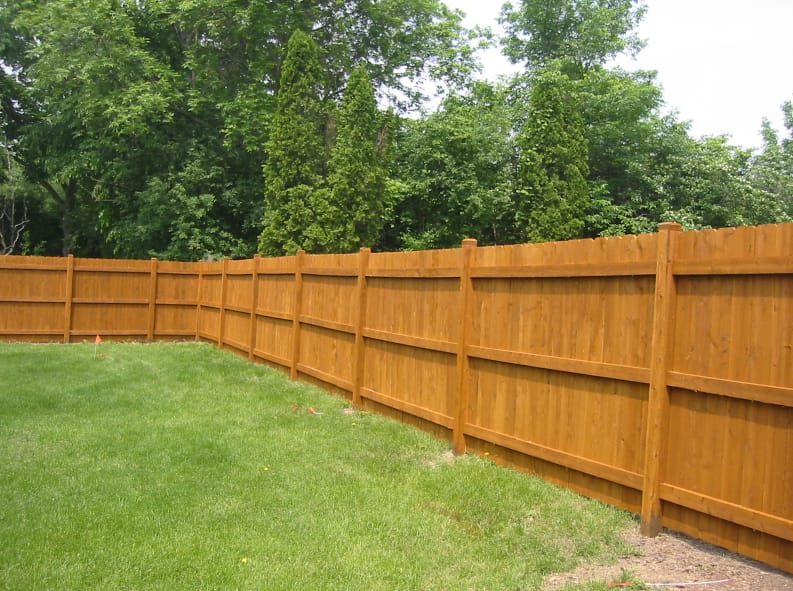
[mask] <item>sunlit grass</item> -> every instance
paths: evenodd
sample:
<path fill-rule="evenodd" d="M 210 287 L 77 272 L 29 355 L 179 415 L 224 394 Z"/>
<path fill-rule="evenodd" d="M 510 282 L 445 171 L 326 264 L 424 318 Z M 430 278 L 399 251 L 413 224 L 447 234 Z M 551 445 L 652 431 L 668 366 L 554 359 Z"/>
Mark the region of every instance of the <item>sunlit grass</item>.
<path fill-rule="evenodd" d="M 370 414 L 350 410 L 348 402 L 204 344 L 102 344 L 95 360 L 92 345 L 0 345 L 0 589 L 69 589 L 446 590 L 538 589 L 544 574 L 569 570 L 582 560 L 608 559 L 626 551 L 618 533 L 633 522 L 628 515 L 475 457 L 451 458 L 447 445 L 421 432 Z"/>

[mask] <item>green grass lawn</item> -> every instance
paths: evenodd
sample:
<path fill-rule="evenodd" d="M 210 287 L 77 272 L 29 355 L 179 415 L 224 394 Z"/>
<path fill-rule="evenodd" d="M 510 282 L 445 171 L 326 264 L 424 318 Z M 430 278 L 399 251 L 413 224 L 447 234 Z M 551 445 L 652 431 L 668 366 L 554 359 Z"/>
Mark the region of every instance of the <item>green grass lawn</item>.
<path fill-rule="evenodd" d="M 631 516 L 476 457 L 450 458 L 447 445 L 419 431 L 374 415 L 351 410 L 348 402 L 204 344 L 100 344 L 97 358 L 91 345 L 0 345 L 0 589 L 25 590 L 203 590 L 537 590 L 544 574 L 569 570 L 582 560 L 609 560 L 626 551 L 618 532 L 634 523 Z"/>

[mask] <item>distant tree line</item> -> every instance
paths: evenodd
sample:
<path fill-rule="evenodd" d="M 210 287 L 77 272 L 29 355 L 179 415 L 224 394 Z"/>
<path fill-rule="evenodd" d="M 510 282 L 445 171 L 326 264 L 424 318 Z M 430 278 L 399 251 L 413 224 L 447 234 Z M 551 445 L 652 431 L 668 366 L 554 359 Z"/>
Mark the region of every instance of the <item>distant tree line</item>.
<path fill-rule="evenodd" d="M 763 147 L 755 152 L 734 146 L 724 137 L 692 138 L 687 123 L 663 111 L 663 96 L 652 72 L 628 72 L 610 65 L 617 54 L 640 52 L 643 43 L 634 33 L 645 11 L 640 0 L 525 0 L 502 8 L 503 38 L 462 27 L 462 15 L 437 0 L 319 0 L 285 3 L 244 0 L 0 0 L 0 252 L 188 260 L 291 253 L 301 248 L 311 252 L 351 252 L 363 246 L 391 250 L 456 246 L 467 236 L 489 245 L 652 231 L 660 221 L 678 221 L 689 229 L 793 220 L 793 102 L 785 103 L 783 133 L 762 121 Z M 521 73 L 496 83 L 478 80 L 476 48 L 496 42 Z M 427 104 L 427 92 L 441 97 Z"/>

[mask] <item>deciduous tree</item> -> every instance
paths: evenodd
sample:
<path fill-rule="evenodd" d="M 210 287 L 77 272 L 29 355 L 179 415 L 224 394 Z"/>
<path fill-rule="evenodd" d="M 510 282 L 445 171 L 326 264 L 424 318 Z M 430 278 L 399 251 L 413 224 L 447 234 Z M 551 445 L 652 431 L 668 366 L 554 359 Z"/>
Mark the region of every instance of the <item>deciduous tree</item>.
<path fill-rule="evenodd" d="M 501 20 L 505 27 L 506 34 L 503 40 L 504 52 L 515 63 L 525 63 L 529 70 L 543 68 L 555 61 L 562 60 L 566 67 L 574 67 L 580 70 L 603 64 L 610 58 L 624 51 L 637 52 L 643 44 L 634 31 L 643 16 L 645 9 L 641 0 L 521 0 L 517 7 L 507 1 L 502 11 Z"/>
<path fill-rule="evenodd" d="M 323 100 L 338 101 L 353 67 L 365 64 L 379 96 L 415 106 L 421 82 L 427 76 L 454 82 L 464 76 L 473 64 L 460 16 L 437 0 L 324 0 L 298 3 L 254 2 L 247 0 L 171 0 L 152 2 L 96 2 L 92 0 L 0 0 L 0 122 L 12 153 L 30 181 L 40 184 L 60 213 L 63 239 L 52 252 L 139 257 L 152 255 L 183 258 L 252 254 L 261 230 L 265 178 L 261 174 L 275 110 L 287 41 L 293 30 L 304 30 L 314 41 L 325 78 L 321 93 Z M 46 221 L 31 217 L 31 229 Z"/>
<path fill-rule="evenodd" d="M 394 179 L 393 185 L 397 197 L 393 219 L 387 232 L 386 243 L 387 248 L 445 248 L 458 246 L 463 238 L 477 238 L 482 245 L 508 243 L 515 240 L 514 211 L 511 195 L 513 152 L 512 133 L 514 118 L 507 96 L 507 88 L 477 81 L 467 92 L 453 93 L 443 101 L 438 111 L 420 120 L 405 120 L 396 140 Z"/>
<path fill-rule="evenodd" d="M 768 120 L 764 121 L 762 127 L 763 145 L 761 151 L 751 160 L 749 174 L 753 186 L 761 192 L 766 199 L 777 204 L 785 212 L 785 216 L 789 219 L 793 219 L 793 102 L 789 101 L 782 106 L 784 117 L 784 124 L 788 137 L 781 137 Z"/>

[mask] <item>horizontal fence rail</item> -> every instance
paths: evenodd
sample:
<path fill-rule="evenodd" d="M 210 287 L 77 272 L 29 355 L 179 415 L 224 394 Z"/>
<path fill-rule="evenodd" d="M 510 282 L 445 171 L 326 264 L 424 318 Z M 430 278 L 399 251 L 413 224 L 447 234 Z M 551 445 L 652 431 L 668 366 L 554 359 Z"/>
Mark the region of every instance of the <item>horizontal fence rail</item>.
<path fill-rule="evenodd" d="M 286 257 L 192 263 L 0 256 L 0 340 L 70 342 L 99 335 L 122 340 L 202 339 L 345 395 L 355 404 L 426 429 L 451 441 L 456 452 L 475 451 L 586 495 L 640 514 L 643 532 L 653 536 L 663 525 L 793 572 L 793 224 L 683 233 L 677 224 L 662 224 L 657 234 L 557 243 L 480 248 L 470 239 L 458 249 L 405 253 L 305 254 Z"/>

